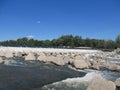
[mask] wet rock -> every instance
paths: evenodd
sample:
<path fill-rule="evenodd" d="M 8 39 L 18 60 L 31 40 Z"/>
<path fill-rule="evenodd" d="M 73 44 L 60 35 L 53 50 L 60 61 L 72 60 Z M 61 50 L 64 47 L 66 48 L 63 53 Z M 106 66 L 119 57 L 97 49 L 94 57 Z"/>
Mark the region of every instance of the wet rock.
<path fill-rule="evenodd" d="M 103 78 L 101 77 L 103 76 L 98 75 L 94 77 L 93 78 L 90 82 L 88 87 L 87 90 L 116 90 L 116 86 L 115 85 L 112 81 L 108 81 Z"/>

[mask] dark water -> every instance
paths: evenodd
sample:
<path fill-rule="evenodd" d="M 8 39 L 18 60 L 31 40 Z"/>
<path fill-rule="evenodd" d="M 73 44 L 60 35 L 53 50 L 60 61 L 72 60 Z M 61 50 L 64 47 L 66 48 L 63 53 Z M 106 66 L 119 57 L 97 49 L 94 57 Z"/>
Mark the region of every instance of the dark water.
<path fill-rule="evenodd" d="M 67 78 L 79 77 L 83 77 L 87 73 L 80 71 L 79 72 L 69 68 L 67 65 L 63 66 L 57 66 L 53 64 L 49 63 L 43 63 L 38 61 L 34 61 L 28 62 L 24 61 L 24 59 L 19 59 L 21 58 L 15 59 L 17 58 L 10 60 L 6 60 L 10 62 L 5 63 L 8 65 L 0 65 L 0 90 L 39 90 L 45 85 L 51 84 L 51 83 L 63 80 Z M 111 71 L 105 68 L 101 68 L 101 70 L 99 71 L 102 75 L 104 77 L 109 80 L 115 81 L 116 79 L 120 77 L 120 73 L 119 72 Z M 69 90 L 68 88 L 67 90 Z"/>
<path fill-rule="evenodd" d="M 79 76 L 80 77 L 84 76 L 86 74 L 83 72 L 78 72 L 71 69 L 66 66 L 58 66 L 51 64 L 47 64 L 38 62 L 30 63 L 26 62 L 29 64 L 25 65 L 19 65 L 15 66 L 11 65 L 0 65 L 0 90 L 37 90 L 37 88 L 40 88 L 45 85 L 48 84 L 58 81 L 68 78 L 77 77 Z"/>
<path fill-rule="evenodd" d="M 101 68 L 99 72 L 103 75 L 102 76 L 108 80 L 109 80 L 114 82 L 117 78 L 120 78 L 120 72 L 114 71 L 112 71 L 106 68 Z"/>

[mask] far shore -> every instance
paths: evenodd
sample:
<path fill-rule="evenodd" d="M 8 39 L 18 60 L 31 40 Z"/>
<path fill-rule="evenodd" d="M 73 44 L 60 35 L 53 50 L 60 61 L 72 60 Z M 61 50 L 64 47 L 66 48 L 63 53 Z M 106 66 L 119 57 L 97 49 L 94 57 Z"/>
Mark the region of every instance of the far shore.
<path fill-rule="evenodd" d="M 79 48 L 71 49 L 65 48 L 67 49 L 63 48 L 43 48 L 39 47 L 41 48 L 35 47 L 36 48 L 32 47 L 5 47 L 1 46 L 0 49 L 0 51 L 6 51 L 19 52 L 24 52 L 22 51 L 30 52 L 77 52 L 84 53 L 88 53 L 101 52 L 101 50 L 90 49 L 86 48 Z"/>

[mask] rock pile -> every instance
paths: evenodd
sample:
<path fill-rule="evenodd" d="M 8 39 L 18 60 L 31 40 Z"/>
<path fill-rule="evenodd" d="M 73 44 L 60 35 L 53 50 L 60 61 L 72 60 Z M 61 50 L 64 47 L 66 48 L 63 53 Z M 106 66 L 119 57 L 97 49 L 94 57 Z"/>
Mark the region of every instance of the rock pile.
<path fill-rule="evenodd" d="M 114 50 L 115 53 L 120 54 L 120 48 L 118 48 Z"/>
<path fill-rule="evenodd" d="M 16 51 L 9 49 L 10 48 L 4 50 L 3 48 L 2 51 L 0 47 L 0 52 L 1 62 L 2 64 L 2 58 L 8 58 L 6 59 L 13 58 L 23 58 L 27 61 L 36 60 L 44 62 L 47 62 L 54 63 L 54 64 L 62 66 L 62 65 L 69 64 L 73 66 L 77 69 L 83 69 L 90 68 L 99 70 L 101 67 L 105 67 L 111 70 L 120 71 L 120 65 L 114 64 L 110 62 L 109 62 L 108 58 L 109 60 L 112 56 L 116 56 L 115 52 L 106 52 L 98 51 L 94 52 L 90 51 L 91 52 L 74 51 L 70 51 L 64 50 L 66 51 L 60 50 L 62 51 L 57 51 L 57 49 L 54 50 L 50 49 L 53 51 L 47 51 L 47 49 L 43 50 L 45 51 L 41 51 L 38 49 L 33 50 L 35 49 L 33 49 L 29 50 L 25 48 L 25 49 L 22 50 L 20 47 L 18 51 L 16 49 Z M 116 52 L 119 53 L 119 49 L 117 49 Z M 118 57 L 119 59 L 119 56 Z"/>

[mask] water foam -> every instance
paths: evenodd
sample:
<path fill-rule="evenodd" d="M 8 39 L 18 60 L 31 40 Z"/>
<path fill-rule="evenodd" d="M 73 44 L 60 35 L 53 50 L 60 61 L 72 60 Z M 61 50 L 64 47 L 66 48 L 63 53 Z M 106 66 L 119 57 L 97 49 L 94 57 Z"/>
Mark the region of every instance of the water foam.
<path fill-rule="evenodd" d="M 89 84 L 89 83 L 96 74 L 97 76 L 97 73 L 96 72 L 92 72 L 87 74 L 85 74 L 87 75 L 81 78 L 80 77 L 74 78 L 68 78 L 68 79 L 57 82 L 47 85 L 46 85 L 41 89 L 44 90 L 86 90 Z"/>

